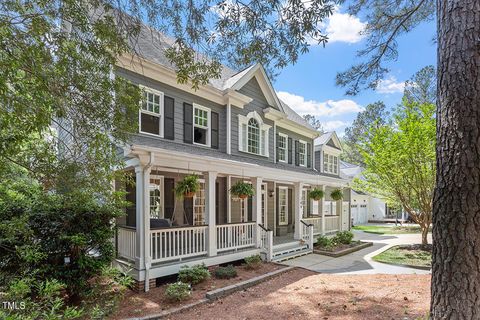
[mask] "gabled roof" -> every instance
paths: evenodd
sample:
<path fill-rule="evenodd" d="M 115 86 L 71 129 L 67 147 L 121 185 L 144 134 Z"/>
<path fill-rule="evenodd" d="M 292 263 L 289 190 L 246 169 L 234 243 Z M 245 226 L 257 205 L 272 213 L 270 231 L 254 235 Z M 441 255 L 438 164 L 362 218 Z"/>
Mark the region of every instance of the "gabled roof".
<path fill-rule="evenodd" d="M 238 90 L 246 84 L 251 79 L 255 77 L 259 83 L 260 87 L 268 102 L 271 106 L 285 113 L 288 119 L 311 130 L 316 130 L 289 106 L 287 105 L 278 98 L 274 89 L 262 65 L 258 63 L 248 67 L 241 71 L 236 71 L 222 64 L 220 78 L 216 79 L 209 79 L 210 86 L 221 91 L 230 90 Z M 174 71 L 176 70 L 175 66 L 170 63 L 165 54 L 165 50 L 174 45 L 175 41 L 174 39 L 142 23 L 139 36 L 132 40 L 132 45 L 137 55 L 144 59 L 160 65 Z"/>
<path fill-rule="evenodd" d="M 320 146 L 327 145 L 331 140 L 337 149 L 342 150 L 341 144 L 339 139 L 335 131 L 331 131 L 333 132 L 328 132 L 323 134 L 314 141 L 314 142 L 316 146 Z"/>

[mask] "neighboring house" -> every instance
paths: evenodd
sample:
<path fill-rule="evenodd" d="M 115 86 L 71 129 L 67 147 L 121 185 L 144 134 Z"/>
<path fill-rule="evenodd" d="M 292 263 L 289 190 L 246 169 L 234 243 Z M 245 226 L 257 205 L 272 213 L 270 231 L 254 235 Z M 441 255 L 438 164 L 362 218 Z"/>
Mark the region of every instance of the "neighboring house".
<path fill-rule="evenodd" d="M 351 217 L 353 225 L 364 224 L 368 222 L 391 222 L 397 219 L 402 220 L 402 214 L 396 210 L 389 207 L 385 201 L 363 192 L 350 189 L 351 195 L 350 197 Z M 342 161 L 340 161 L 340 171 L 342 178 L 348 179 L 350 182 L 357 178 L 362 178 L 362 173 L 364 169 L 360 166 Z"/>
<path fill-rule="evenodd" d="M 337 158 L 337 169 L 319 172 L 314 169 L 317 159 L 313 141 L 320 134 L 300 116 L 278 98 L 262 66 L 257 64 L 239 72 L 223 67 L 221 78 L 211 80 L 209 84 L 194 90 L 188 85 L 178 84 L 174 68 L 169 64 L 159 43 L 169 44 L 169 39 L 144 27 L 135 49 L 141 57 L 124 56 L 119 59 L 115 74 L 130 80 L 144 89 L 146 101 L 139 112 L 139 131 L 123 149 L 128 171 L 135 179 L 135 186 L 122 186 L 117 184 L 116 188 L 126 188 L 127 198 L 133 205 L 126 210 L 126 216 L 118 220 L 116 264 L 130 270 L 141 291 L 155 285 L 155 278 L 177 273 L 181 266 L 204 263 L 208 266 L 234 261 L 255 254 L 261 254 L 267 260 L 277 260 L 312 252 L 313 235 L 331 233 L 349 228 L 349 189 L 344 189 L 345 201 L 331 201 L 328 190 L 346 187 L 347 181 L 340 177 Z M 200 175 L 201 189 L 193 198 L 178 199 L 173 193 L 177 182 L 192 173 Z M 255 196 L 244 200 L 232 198 L 229 188 L 240 179 L 249 182 L 254 186 Z M 326 190 L 326 196 L 319 202 L 309 199 L 309 190 L 317 186 Z"/>

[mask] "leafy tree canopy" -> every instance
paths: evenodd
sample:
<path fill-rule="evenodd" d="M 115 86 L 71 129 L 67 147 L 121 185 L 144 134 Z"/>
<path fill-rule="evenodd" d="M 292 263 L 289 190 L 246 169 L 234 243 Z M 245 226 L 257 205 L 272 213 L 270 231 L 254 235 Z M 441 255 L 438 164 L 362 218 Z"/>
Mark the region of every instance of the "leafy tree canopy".
<path fill-rule="evenodd" d="M 305 114 L 307 115 L 303 115 L 303 117 L 312 127 L 318 131 L 323 132 L 323 127 L 320 121 L 314 116 L 310 114 Z"/>
<path fill-rule="evenodd" d="M 422 243 L 427 244 L 426 236 L 432 220 L 432 208 L 433 192 L 435 185 L 436 165 L 435 152 L 436 130 L 435 105 L 431 104 L 416 105 L 407 103 L 404 99 L 403 116 L 395 115 L 393 119 L 393 125 L 383 125 L 372 127 L 369 133 L 370 137 L 360 149 L 366 165 L 363 174 L 363 180 L 354 180 L 355 188 L 387 200 L 392 203 L 399 203 L 406 212 L 422 227 L 423 232 Z"/>
<path fill-rule="evenodd" d="M 436 69 L 432 66 L 426 66 L 414 74 L 410 80 L 405 81 L 404 97 L 407 101 L 411 103 L 426 104 L 436 104 L 437 85 Z"/>

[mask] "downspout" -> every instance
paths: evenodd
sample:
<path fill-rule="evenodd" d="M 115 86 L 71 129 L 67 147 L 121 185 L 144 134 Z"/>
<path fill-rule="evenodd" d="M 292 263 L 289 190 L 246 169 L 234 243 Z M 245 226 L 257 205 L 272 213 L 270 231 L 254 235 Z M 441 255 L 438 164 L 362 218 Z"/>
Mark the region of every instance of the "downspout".
<path fill-rule="evenodd" d="M 149 163 L 145 166 L 144 171 L 144 184 L 143 189 L 144 195 L 144 229 L 145 233 L 144 238 L 145 243 L 144 248 L 145 274 L 145 292 L 149 292 L 149 271 L 151 267 L 150 244 L 150 229 L 149 196 L 149 192 L 150 176 L 151 168 L 153 164 L 154 160 L 154 153 L 150 152 L 150 156 Z"/>

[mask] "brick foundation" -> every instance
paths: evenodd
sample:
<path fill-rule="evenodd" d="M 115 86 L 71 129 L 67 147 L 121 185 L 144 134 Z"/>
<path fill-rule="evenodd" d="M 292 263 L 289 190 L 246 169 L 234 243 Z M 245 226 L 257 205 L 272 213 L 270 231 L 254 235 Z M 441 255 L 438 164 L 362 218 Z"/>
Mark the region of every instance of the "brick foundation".
<path fill-rule="evenodd" d="M 144 292 L 145 290 L 145 281 L 139 281 L 135 280 L 133 285 L 132 290 L 136 292 Z M 156 287 L 156 278 L 152 279 L 149 279 L 149 288 L 151 289 Z"/>

